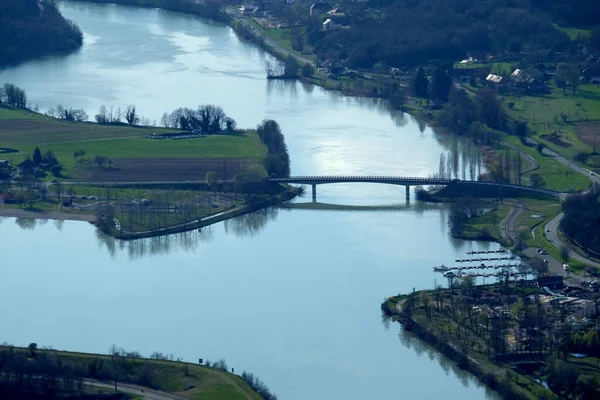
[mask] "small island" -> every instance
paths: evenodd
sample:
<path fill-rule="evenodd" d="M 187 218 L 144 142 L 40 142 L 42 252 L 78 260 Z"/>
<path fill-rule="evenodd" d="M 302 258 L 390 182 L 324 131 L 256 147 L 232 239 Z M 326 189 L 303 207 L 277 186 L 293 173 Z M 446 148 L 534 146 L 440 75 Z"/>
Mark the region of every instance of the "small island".
<path fill-rule="evenodd" d="M 81 47 L 83 42 L 83 34 L 77 25 L 72 21 L 66 20 L 59 11 L 55 2 L 46 0 L 11 0 L 0 3 L 0 39 L 0 66 L 5 66 L 44 56 L 71 52 Z"/>

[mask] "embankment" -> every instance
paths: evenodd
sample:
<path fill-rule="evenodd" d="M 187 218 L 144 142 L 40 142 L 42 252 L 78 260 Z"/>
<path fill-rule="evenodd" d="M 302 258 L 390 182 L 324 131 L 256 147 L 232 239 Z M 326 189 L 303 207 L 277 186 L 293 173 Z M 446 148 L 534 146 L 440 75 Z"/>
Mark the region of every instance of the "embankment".
<path fill-rule="evenodd" d="M 249 213 L 290 200 L 297 196 L 301 193 L 301 189 L 295 188 L 287 188 L 284 192 L 267 198 L 251 202 L 245 205 L 237 207 L 195 220 L 169 227 L 139 232 L 129 232 L 121 230 L 115 230 L 107 233 L 118 239 L 125 240 L 132 240 L 151 237 L 184 232 L 204 227 Z"/>

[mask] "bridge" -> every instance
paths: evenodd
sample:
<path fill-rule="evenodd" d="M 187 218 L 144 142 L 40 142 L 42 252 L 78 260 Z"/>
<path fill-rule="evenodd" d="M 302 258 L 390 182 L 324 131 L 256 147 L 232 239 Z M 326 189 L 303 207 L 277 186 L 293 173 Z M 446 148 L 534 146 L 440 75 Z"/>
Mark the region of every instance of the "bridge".
<path fill-rule="evenodd" d="M 418 177 L 405 177 L 383 176 L 295 176 L 284 178 L 271 178 L 268 182 L 277 183 L 288 183 L 308 185 L 312 185 L 312 195 L 316 198 L 316 185 L 338 183 L 374 183 L 405 186 L 406 190 L 406 198 L 410 198 L 410 186 L 414 186 L 447 185 L 459 182 L 458 179 L 424 178 Z"/>
<path fill-rule="evenodd" d="M 406 199 L 410 200 L 410 186 L 445 186 L 455 184 L 463 184 L 481 186 L 492 186 L 500 188 L 508 188 L 517 189 L 553 197 L 561 197 L 565 194 L 546 189 L 510 184 L 453 179 L 413 177 L 375 176 L 293 176 L 285 178 L 270 178 L 268 182 L 277 183 L 294 184 L 311 185 L 313 200 L 316 199 L 316 186 L 322 184 L 345 183 L 373 183 L 405 186 L 406 190 Z"/>

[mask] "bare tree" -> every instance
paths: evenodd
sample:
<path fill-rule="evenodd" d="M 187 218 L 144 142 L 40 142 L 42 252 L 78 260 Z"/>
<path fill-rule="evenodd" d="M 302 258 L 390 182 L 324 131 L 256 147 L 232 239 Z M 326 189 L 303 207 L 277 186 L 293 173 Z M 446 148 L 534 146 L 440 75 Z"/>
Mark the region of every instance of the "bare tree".
<path fill-rule="evenodd" d="M 125 119 L 129 125 L 133 126 L 138 124 L 140 120 L 136 110 L 136 106 L 134 105 L 129 105 L 126 110 L 125 113 Z"/>
<path fill-rule="evenodd" d="M 569 261 L 570 257 L 570 249 L 564 245 L 562 245 L 559 250 L 561 259 L 565 264 Z"/>

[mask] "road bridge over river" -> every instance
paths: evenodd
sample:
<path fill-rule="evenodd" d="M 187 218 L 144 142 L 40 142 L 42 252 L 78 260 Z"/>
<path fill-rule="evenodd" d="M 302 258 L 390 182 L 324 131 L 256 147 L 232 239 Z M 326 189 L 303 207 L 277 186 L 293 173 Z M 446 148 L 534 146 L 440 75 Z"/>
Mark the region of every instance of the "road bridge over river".
<path fill-rule="evenodd" d="M 316 198 L 316 186 L 324 184 L 345 183 L 371 183 L 406 186 L 406 198 L 410 199 L 410 186 L 445 186 L 457 184 L 484 186 L 493 186 L 501 188 L 509 188 L 521 190 L 554 197 L 561 197 L 561 193 L 545 189 L 536 188 L 529 186 L 524 186 L 491 182 L 485 182 L 455 179 L 412 177 L 386 176 L 293 176 L 284 178 L 271 178 L 268 182 L 277 183 L 294 184 L 311 185 L 313 199 Z"/>

